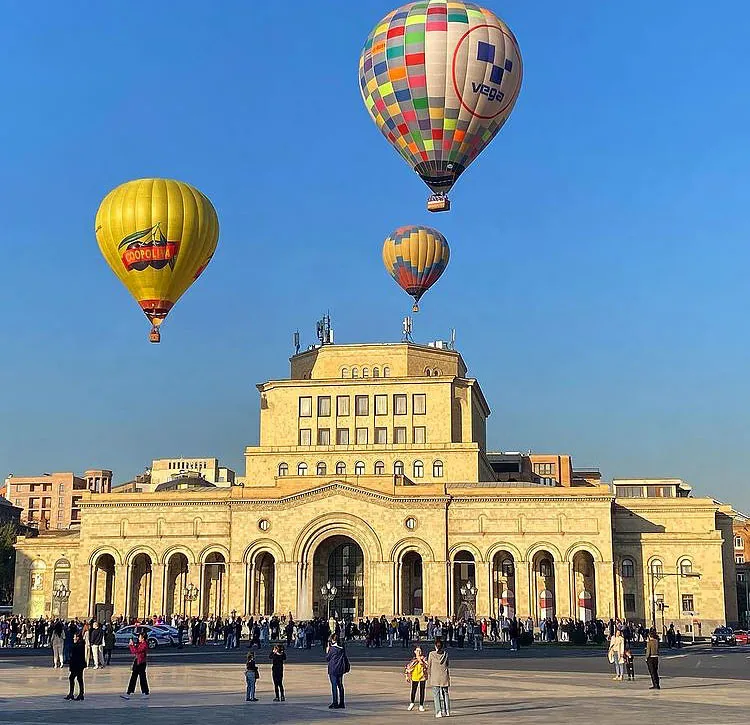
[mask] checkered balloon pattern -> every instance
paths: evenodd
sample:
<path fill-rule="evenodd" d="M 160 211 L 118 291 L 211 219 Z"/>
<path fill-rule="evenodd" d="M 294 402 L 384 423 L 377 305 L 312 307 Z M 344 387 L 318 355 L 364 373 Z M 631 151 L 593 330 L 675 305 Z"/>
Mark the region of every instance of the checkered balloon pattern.
<path fill-rule="evenodd" d="M 411 225 L 397 228 L 385 241 L 383 247 L 383 261 L 386 269 L 401 287 L 418 302 L 422 296 L 441 276 L 448 264 L 450 255 L 449 243 L 439 231 L 425 226 Z"/>
<path fill-rule="evenodd" d="M 520 90 L 522 78 L 522 61 L 517 41 L 508 27 L 490 11 L 471 3 L 458 0 L 419 0 L 404 5 L 386 15 L 369 35 L 361 53 L 359 71 L 361 92 L 368 111 L 386 138 L 435 193 L 447 193 L 461 174 L 498 133 L 510 115 Z"/>

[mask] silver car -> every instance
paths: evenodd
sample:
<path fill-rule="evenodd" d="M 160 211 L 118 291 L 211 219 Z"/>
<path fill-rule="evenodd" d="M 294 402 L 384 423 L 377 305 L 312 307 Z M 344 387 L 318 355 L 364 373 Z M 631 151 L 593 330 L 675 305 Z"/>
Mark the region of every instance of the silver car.
<path fill-rule="evenodd" d="M 166 630 L 148 625 L 131 625 L 119 629 L 115 634 L 115 647 L 127 647 L 131 639 L 136 643 L 139 632 L 145 632 L 148 645 L 151 650 L 159 646 L 172 646 L 177 642 L 176 634 L 174 637 Z"/>

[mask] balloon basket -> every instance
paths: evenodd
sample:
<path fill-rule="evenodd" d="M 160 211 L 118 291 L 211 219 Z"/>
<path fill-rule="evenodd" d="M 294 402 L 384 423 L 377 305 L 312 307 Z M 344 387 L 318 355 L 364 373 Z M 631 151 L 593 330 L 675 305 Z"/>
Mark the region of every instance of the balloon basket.
<path fill-rule="evenodd" d="M 444 195 L 437 194 L 429 197 L 427 203 L 427 210 L 431 212 L 442 212 L 449 211 L 451 207 L 451 203 L 448 197 Z"/>
<path fill-rule="evenodd" d="M 150 332 L 149 337 L 149 341 L 152 343 L 160 343 L 160 338 L 161 340 L 160 333 L 158 327 L 153 326 Z"/>
<path fill-rule="evenodd" d="M 412 308 L 412 312 L 415 313 L 419 312 L 419 305 L 416 303 L 415 303 Z"/>

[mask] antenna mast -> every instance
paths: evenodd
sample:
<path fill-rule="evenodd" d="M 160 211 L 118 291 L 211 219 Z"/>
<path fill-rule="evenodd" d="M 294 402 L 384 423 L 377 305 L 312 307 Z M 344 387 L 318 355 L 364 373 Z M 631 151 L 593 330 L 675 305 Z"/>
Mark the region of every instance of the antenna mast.
<path fill-rule="evenodd" d="M 403 336 L 402 341 L 407 342 L 414 342 L 411 335 L 413 327 L 413 322 L 411 317 L 408 316 L 403 318 L 402 323 L 402 328 Z"/>
<path fill-rule="evenodd" d="M 299 354 L 300 348 L 300 335 L 299 330 L 298 330 L 293 333 L 293 343 L 295 350 L 295 355 Z"/>
<path fill-rule="evenodd" d="M 333 344 L 334 338 L 334 333 L 331 325 L 330 314 L 326 313 L 316 324 L 316 335 L 321 345 Z"/>

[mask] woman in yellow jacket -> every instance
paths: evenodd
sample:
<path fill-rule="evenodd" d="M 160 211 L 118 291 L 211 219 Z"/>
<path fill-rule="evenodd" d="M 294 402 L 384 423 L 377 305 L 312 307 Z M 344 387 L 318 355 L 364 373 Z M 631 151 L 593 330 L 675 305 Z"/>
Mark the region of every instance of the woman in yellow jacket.
<path fill-rule="evenodd" d="M 419 690 L 419 712 L 425 712 L 424 703 L 426 682 L 428 673 L 428 666 L 427 661 L 423 654 L 421 647 L 417 646 L 414 651 L 414 657 L 405 668 L 406 680 L 411 683 L 411 690 L 410 703 L 407 709 L 410 711 L 415 707 L 415 697 L 418 688 Z"/>

